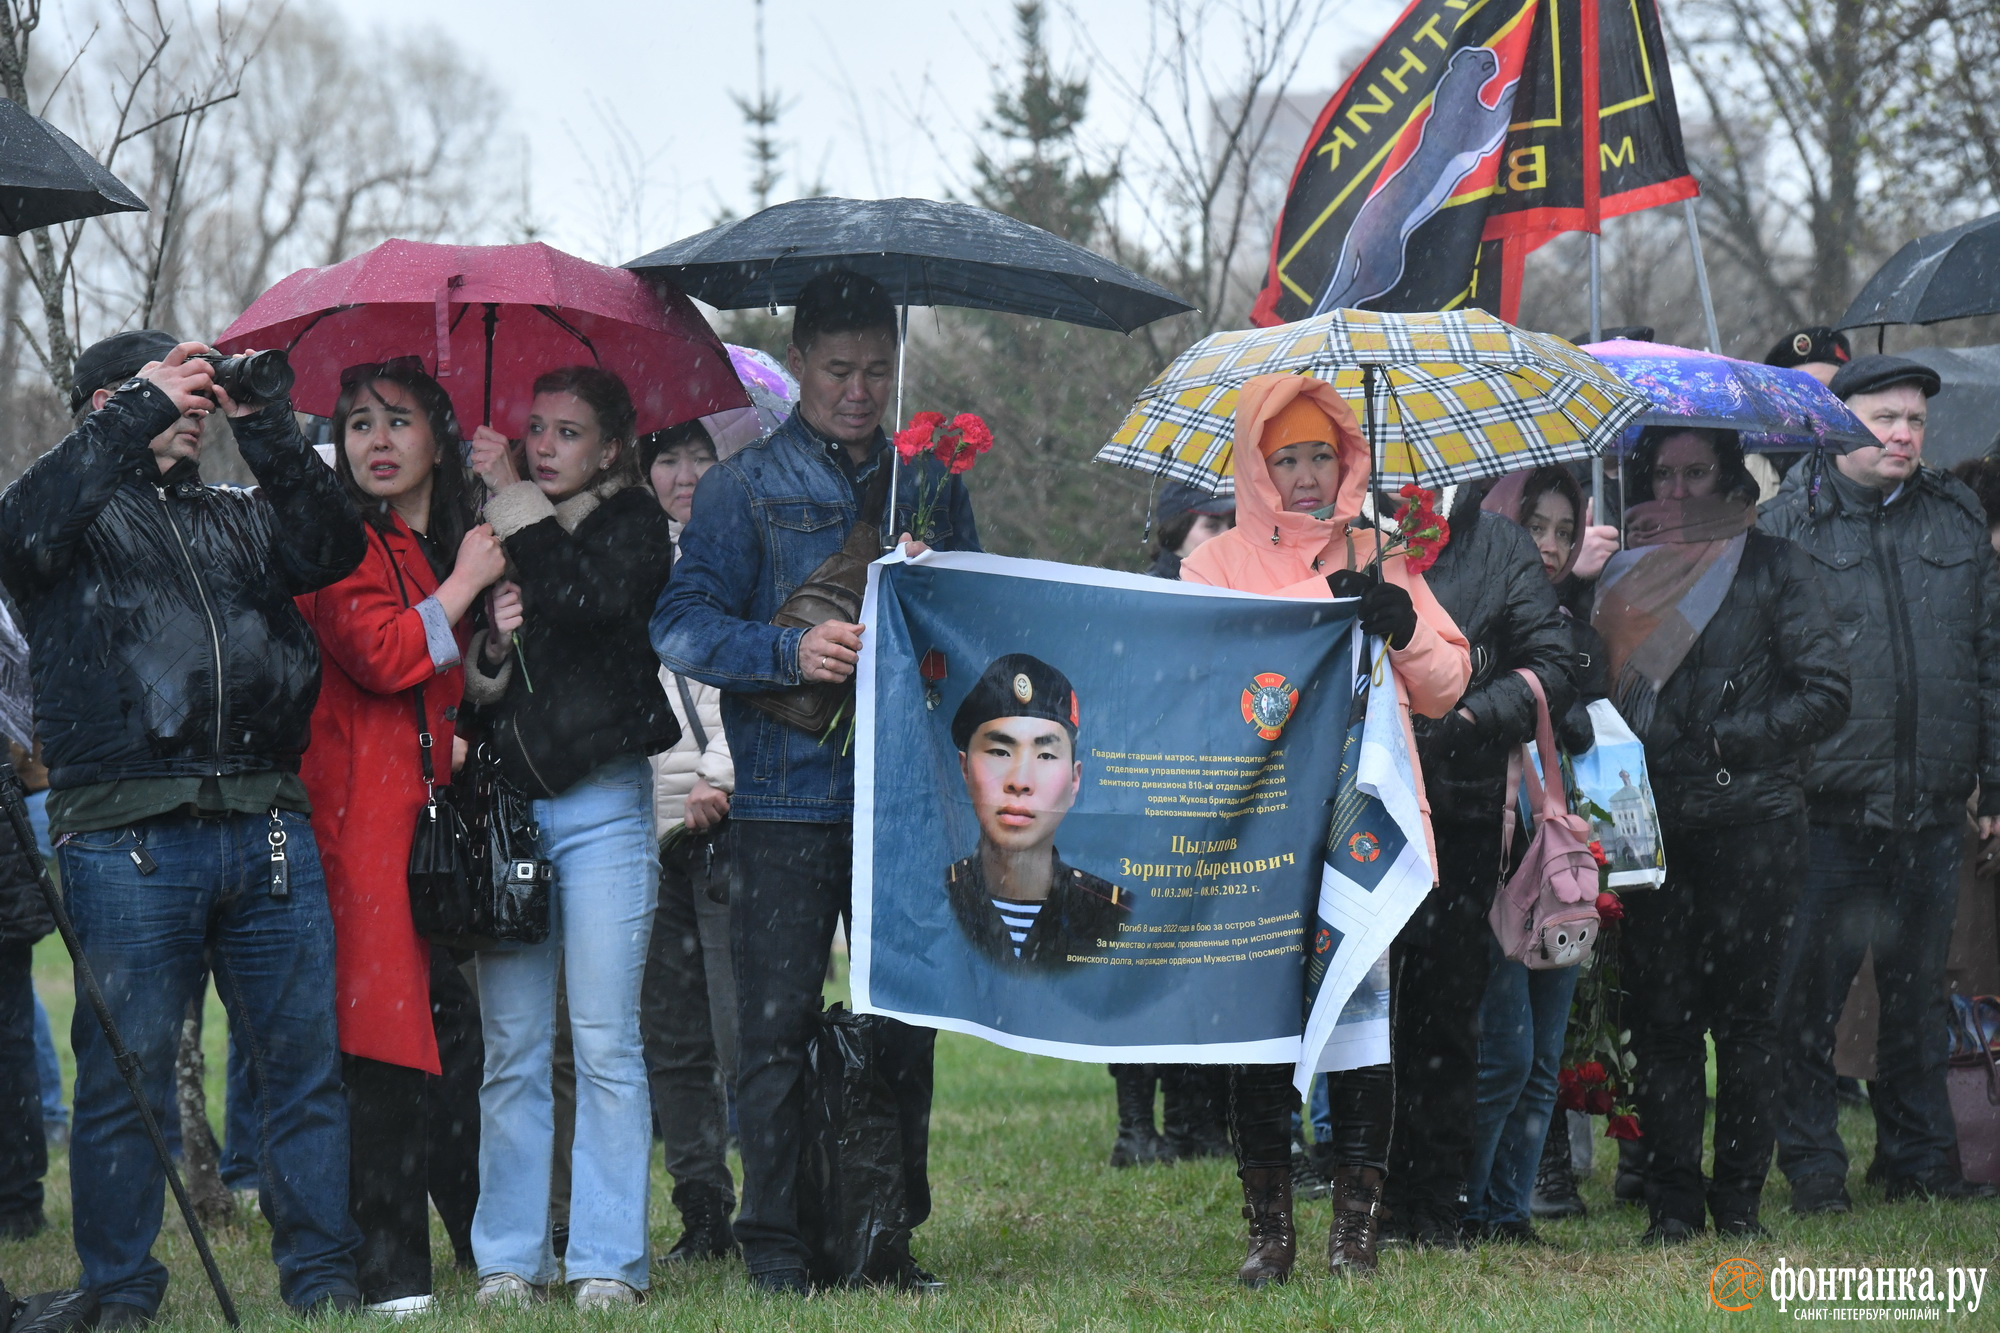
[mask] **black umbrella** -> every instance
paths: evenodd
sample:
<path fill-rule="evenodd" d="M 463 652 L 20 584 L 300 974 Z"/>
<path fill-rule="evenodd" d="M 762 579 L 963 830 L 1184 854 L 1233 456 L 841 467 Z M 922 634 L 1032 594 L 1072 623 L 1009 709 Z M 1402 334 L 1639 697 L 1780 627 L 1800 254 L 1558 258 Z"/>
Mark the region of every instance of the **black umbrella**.
<path fill-rule="evenodd" d="M 1871 277 L 1837 324 L 1840 329 L 1866 325 L 1925 324 L 2000 311 L 2000 213 L 1908 242 Z"/>
<path fill-rule="evenodd" d="M 8 235 L 113 212 L 147 211 L 147 205 L 117 178 L 59 130 L 11 100 L 0 98 L 0 234 Z"/>
<path fill-rule="evenodd" d="M 2000 447 L 2000 345 L 1954 348 L 1928 347 L 1899 351 L 1899 355 L 1928 366 L 1940 374 L 1940 392 L 1929 400 L 1922 461 L 1944 469 L 1967 459 L 1993 455 Z"/>
<path fill-rule="evenodd" d="M 825 197 L 790 201 L 688 237 L 627 263 L 624 267 L 665 276 L 687 294 L 722 310 L 793 304 L 809 279 L 834 269 L 859 272 L 880 282 L 899 306 L 955 306 L 1005 312 L 1127 333 L 1152 321 L 1194 308 L 1165 288 L 1097 254 L 1017 219 L 970 205 L 909 198 L 866 200 Z"/>

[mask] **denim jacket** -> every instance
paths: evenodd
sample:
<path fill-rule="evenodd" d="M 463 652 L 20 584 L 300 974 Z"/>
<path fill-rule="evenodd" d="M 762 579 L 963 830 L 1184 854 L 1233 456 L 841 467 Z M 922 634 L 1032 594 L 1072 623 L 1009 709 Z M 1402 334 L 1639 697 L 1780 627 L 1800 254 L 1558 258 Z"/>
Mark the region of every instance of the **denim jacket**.
<path fill-rule="evenodd" d="M 652 645 L 666 667 L 723 690 L 722 715 L 737 774 L 730 812 L 737 818 L 822 823 L 840 823 L 852 818 L 854 750 L 838 735 L 824 743 L 751 707 L 743 696 L 801 684 L 797 653 L 804 630 L 774 628 L 769 619 L 796 587 L 841 547 L 857 516 L 856 492 L 893 453 L 879 433 L 874 453 L 852 478 L 830 444 L 795 414 L 772 435 L 716 464 L 700 480 L 672 576 L 651 620 Z M 893 525 L 884 525 L 885 539 L 908 530 L 922 491 L 942 487 L 933 509 L 930 544 L 939 550 L 980 550 L 970 502 L 962 480 L 928 456 L 902 468 Z"/>

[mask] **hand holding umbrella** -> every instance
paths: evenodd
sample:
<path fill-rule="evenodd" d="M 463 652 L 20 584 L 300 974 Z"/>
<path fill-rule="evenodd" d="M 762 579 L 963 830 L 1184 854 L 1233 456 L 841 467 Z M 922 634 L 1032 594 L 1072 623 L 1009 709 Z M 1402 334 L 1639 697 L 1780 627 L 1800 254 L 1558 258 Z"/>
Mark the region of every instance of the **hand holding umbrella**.
<path fill-rule="evenodd" d="M 469 467 L 485 483 L 490 494 L 523 480 L 515 465 L 509 440 L 489 425 L 482 425 L 475 430 L 469 445 Z"/>
<path fill-rule="evenodd" d="M 525 685 L 532 694 L 533 688 L 518 630 L 524 620 L 520 588 L 510 580 L 493 585 L 489 593 L 488 617 L 491 628 L 485 647 L 488 662 L 497 666 L 508 655 L 506 645 L 511 644 L 519 660 Z M 522 480 L 515 465 L 509 440 L 490 426 L 482 425 L 475 431 L 469 446 L 469 466 L 486 485 L 490 495 Z"/>

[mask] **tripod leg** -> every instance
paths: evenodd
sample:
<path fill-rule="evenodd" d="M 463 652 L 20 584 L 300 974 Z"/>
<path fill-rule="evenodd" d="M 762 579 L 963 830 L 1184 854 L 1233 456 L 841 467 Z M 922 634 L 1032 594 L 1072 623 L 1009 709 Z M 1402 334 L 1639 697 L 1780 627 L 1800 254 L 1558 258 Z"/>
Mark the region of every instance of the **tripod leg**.
<path fill-rule="evenodd" d="M 10 766 L 0 766 L 0 798 L 18 840 L 36 869 L 42 893 L 75 966 L 76 973 L 117 1066 L 135 1102 L 139 1117 L 159 1160 L 227 1323 L 233 1328 L 241 1326 L 238 1313 L 215 1260 L 210 1244 L 171 1156 L 141 1085 L 139 1061 L 125 1046 L 106 1001 L 87 960 L 61 896 L 36 848 L 23 788 Z"/>

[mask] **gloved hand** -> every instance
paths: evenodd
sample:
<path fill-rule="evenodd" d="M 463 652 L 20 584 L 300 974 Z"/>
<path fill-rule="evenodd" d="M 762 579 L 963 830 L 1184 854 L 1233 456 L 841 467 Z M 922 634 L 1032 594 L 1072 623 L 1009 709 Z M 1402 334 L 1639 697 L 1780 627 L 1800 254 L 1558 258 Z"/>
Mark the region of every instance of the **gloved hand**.
<path fill-rule="evenodd" d="M 1341 569 L 1325 576 L 1325 581 L 1332 596 L 1338 599 L 1360 597 L 1374 581 L 1367 575 L 1359 570 Z"/>
<path fill-rule="evenodd" d="M 1392 650 L 1408 647 L 1417 626 L 1417 617 L 1409 594 L 1400 586 L 1385 580 L 1371 583 L 1362 594 L 1359 620 L 1363 633 L 1384 639 Z"/>
<path fill-rule="evenodd" d="M 1483 743 L 1477 725 L 1462 709 L 1455 709 L 1442 718 L 1425 722 L 1422 737 L 1422 748 L 1429 759 L 1450 759 Z"/>

